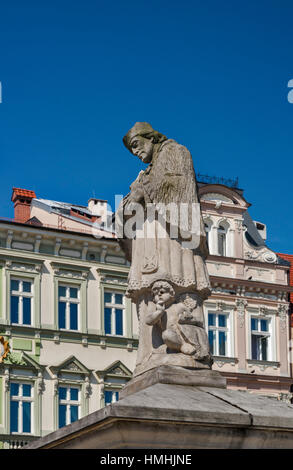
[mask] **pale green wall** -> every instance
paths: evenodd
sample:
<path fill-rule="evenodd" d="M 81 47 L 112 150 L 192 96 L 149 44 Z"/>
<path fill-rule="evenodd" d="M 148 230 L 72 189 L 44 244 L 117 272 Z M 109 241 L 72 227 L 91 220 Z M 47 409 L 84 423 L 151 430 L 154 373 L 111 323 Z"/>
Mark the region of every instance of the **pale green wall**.
<path fill-rule="evenodd" d="M 3 424 L 3 401 L 4 403 L 3 396 L 3 379 L 4 378 L 0 377 L 0 424 Z"/>
<path fill-rule="evenodd" d="M 3 305 L 3 268 L 4 267 L 0 266 L 0 318 L 4 318 Z"/>
<path fill-rule="evenodd" d="M 32 351 L 32 340 L 26 339 L 13 338 L 12 345 L 13 343 L 13 349 L 19 350 Z"/>

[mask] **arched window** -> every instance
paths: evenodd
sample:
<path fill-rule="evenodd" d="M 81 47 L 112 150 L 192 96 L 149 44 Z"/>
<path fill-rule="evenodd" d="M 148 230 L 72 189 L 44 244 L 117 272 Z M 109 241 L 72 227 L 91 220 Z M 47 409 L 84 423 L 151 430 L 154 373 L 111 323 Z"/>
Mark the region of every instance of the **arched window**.
<path fill-rule="evenodd" d="M 210 228 L 208 224 L 206 223 L 204 224 L 205 228 L 206 238 L 208 246 L 210 249 L 209 242 L 210 244 L 209 236 Z"/>
<path fill-rule="evenodd" d="M 226 230 L 221 224 L 218 228 L 218 254 L 222 256 L 226 256 L 227 249 L 226 245 L 227 243 L 226 234 Z"/>

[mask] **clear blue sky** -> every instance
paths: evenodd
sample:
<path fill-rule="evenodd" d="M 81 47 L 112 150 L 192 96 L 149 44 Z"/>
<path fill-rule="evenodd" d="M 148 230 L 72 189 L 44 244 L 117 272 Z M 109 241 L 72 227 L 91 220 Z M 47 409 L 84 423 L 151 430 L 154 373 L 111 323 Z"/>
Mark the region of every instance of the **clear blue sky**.
<path fill-rule="evenodd" d="M 225 177 L 238 176 L 246 198 L 252 205 L 250 213 L 254 219 L 266 223 L 268 227 L 268 246 L 277 251 L 292 253 L 293 216 L 291 211 L 293 132 L 293 105 L 288 102 L 288 81 L 293 78 L 293 3 L 285 0 L 224 1 L 212 0 L 138 0 L 82 0 L 11 1 L 1 3 L 0 60 L 0 77 L 3 101 L 0 105 L 0 133 L 1 177 L 0 194 L 1 216 L 12 217 L 11 188 L 15 186 L 35 190 L 38 197 L 85 204 L 92 195 L 113 203 L 115 194 L 125 194 L 142 165 L 123 146 L 122 137 L 135 121 L 148 121 L 158 130 L 188 147 L 192 153 L 196 172 Z"/>

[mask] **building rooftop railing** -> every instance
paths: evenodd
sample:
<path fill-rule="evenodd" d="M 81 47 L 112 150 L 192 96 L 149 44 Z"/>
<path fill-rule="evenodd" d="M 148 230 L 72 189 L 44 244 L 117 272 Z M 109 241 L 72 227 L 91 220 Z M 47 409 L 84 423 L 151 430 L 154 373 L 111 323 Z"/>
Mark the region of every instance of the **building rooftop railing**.
<path fill-rule="evenodd" d="M 232 188 L 239 188 L 239 179 L 238 177 L 232 178 L 226 178 L 222 177 L 205 175 L 198 173 L 196 175 L 197 180 L 199 183 L 214 184 L 220 184 L 231 187 Z"/>

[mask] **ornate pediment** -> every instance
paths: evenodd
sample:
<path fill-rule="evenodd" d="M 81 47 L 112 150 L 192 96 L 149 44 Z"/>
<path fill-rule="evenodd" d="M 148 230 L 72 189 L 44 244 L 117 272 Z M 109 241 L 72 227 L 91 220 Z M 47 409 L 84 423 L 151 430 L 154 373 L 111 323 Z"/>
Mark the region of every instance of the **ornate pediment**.
<path fill-rule="evenodd" d="M 101 282 L 106 283 L 127 286 L 128 269 L 124 267 L 124 272 L 119 270 L 120 271 L 116 271 L 115 269 L 105 267 L 102 269 L 97 267 L 97 271 L 99 275 Z"/>
<path fill-rule="evenodd" d="M 248 208 L 250 205 L 236 189 L 225 186 L 221 184 L 205 184 L 199 188 L 199 192 L 198 192 L 201 203 L 213 203 L 217 205 L 226 204 L 232 204 L 239 207 L 244 208 Z"/>
<path fill-rule="evenodd" d="M 66 278 L 78 279 L 83 280 L 87 279 L 89 272 L 89 268 L 90 267 L 73 264 L 60 263 L 56 262 L 51 262 L 51 265 L 53 269 L 55 275 L 58 276 Z"/>
<path fill-rule="evenodd" d="M 246 236 L 245 235 L 243 239 L 244 243 L 244 258 L 248 260 L 255 261 L 257 261 L 267 263 L 276 263 L 277 261 L 277 257 L 276 253 L 275 253 L 266 246 L 262 246 L 256 247 L 250 243 Z"/>
<path fill-rule="evenodd" d="M 233 204 L 233 200 L 227 197 L 222 194 L 216 193 L 205 193 L 201 198 L 201 200 L 214 201 L 220 201 L 228 203 Z"/>
<path fill-rule="evenodd" d="M 31 356 L 24 352 L 9 352 L 9 353 L 5 359 L 3 360 L 3 364 L 7 365 L 16 366 L 20 366 L 31 369 L 39 371 L 41 371 L 45 368 L 36 361 Z"/>
<path fill-rule="evenodd" d="M 115 284 L 126 286 L 127 286 L 127 278 L 120 278 L 108 276 L 106 277 L 104 277 L 103 280 L 104 283 Z"/>
<path fill-rule="evenodd" d="M 117 367 L 111 371 L 112 374 L 117 375 L 124 375 L 124 372 L 122 368 L 121 367 Z"/>
<path fill-rule="evenodd" d="M 107 377 L 113 377 L 130 379 L 132 377 L 132 373 L 122 362 L 118 360 L 113 363 L 107 368 L 103 370 L 96 371 L 96 374 L 100 377 L 106 378 Z"/>
<path fill-rule="evenodd" d="M 89 375 L 91 372 L 87 367 L 83 365 L 80 361 L 73 356 L 70 356 L 69 358 L 58 365 L 54 366 L 50 366 L 49 368 L 53 373 L 55 375 L 59 375 L 63 373 L 69 373 L 78 374 Z"/>
<path fill-rule="evenodd" d="M 12 259 L 6 259 L 5 262 L 5 266 L 8 270 L 17 272 L 22 273 L 22 272 L 35 274 L 36 273 L 40 273 L 40 272 L 42 268 L 43 261 L 36 260 L 33 261 L 24 259 L 20 260 L 10 258 Z"/>
<path fill-rule="evenodd" d="M 245 259 L 252 260 L 254 260 L 267 263 L 276 263 L 277 261 L 277 257 L 275 253 L 267 248 L 268 247 L 263 247 L 259 249 L 255 249 L 251 248 L 247 250 L 245 250 L 244 255 Z"/>

